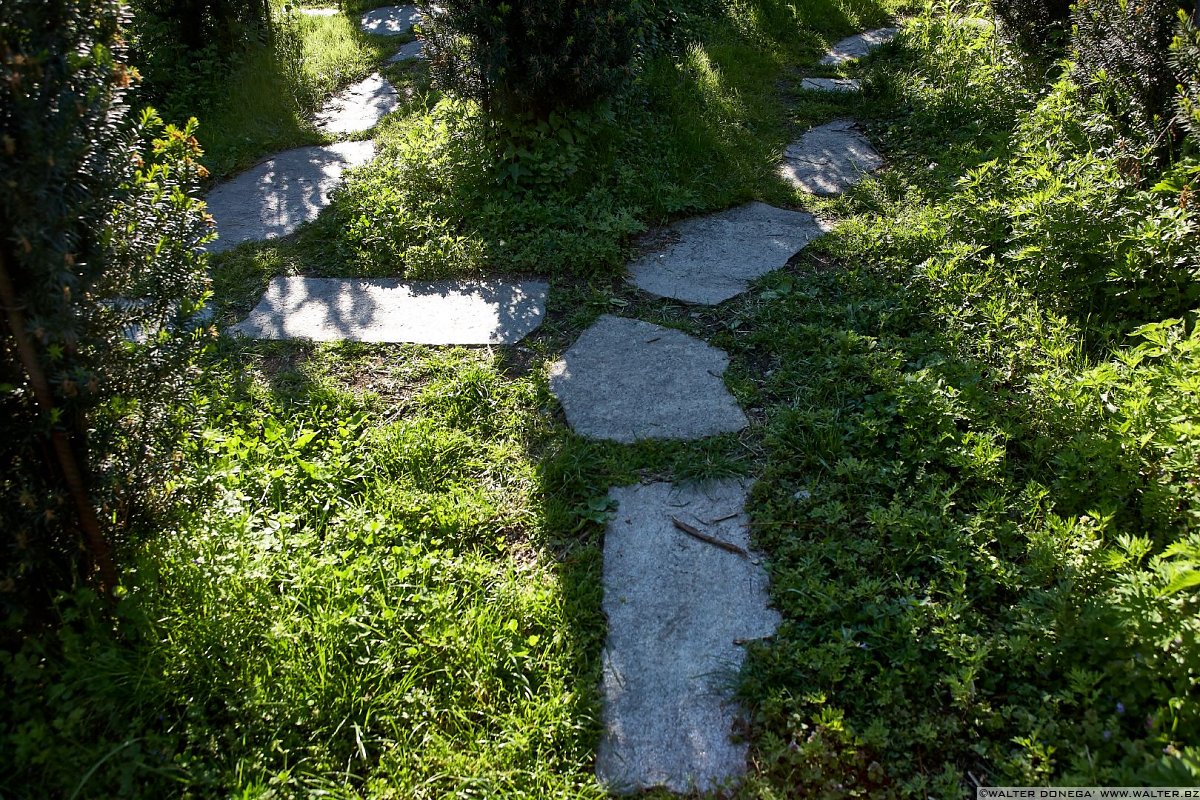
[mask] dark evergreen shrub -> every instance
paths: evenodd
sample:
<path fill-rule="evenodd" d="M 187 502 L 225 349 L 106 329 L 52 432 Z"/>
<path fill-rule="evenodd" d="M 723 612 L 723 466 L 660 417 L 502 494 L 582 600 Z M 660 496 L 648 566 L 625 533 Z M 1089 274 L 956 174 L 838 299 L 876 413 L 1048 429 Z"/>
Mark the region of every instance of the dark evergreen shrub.
<path fill-rule="evenodd" d="M 1071 0 L 992 0 L 992 8 L 1002 24 L 1002 33 L 1028 55 L 1039 61 L 1049 63 L 1061 54 L 1071 14 Z"/>
<path fill-rule="evenodd" d="M 1200 145 L 1200 30 L 1185 13 L 1180 12 L 1181 24 L 1178 36 L 1173 44 L 1171 58 L 1173 70 L 1178 80 L 1178 90 L 1175 98 L 1176 120 L 1192 140 Z"/>
<path fill-rule="evenodd" d="M 147 92 L 157 101 L 169 98 L 177 100 L 180 105 L 194 108 L 206 98 L 206 90 L 217 83 L 209 78 L 249 45 L 267 40 L 271 23 L 271 0 L 129 0 L 131 15 L 128 26 L 132 48 L 131 59 L 145 75 Z"/>
<path fill-rule="evenodd" d="M 53 591 L 71 579 L 88 560 L 108 586 L 115 580 L 111 543 L 165 507 L 178 430 L 189 423 L 187 405 L 198 345 L 207 335 L 195 317 L 208 287 L 199 246 L 211 227 L 193 193 L 203 172 L 191 128 L 166 127 L 151 110 L 134 116 L 125 101 L 133 76 L 125 61 L 117 0 L 4 0 L 0 5 L 0 466 L 0 528 L 4 533 L 0 561 L 0 602 L 11 610 L 28 602 L 33 592 Z"/>
<path fill-rule="evenodd" d="M 425 21 L 421 24 L 435 84 L 457 96 L 477 100 L 490 116 L 513 119 L 532 117 L 544 120 L 552 109 L 581 109 L 612 93 L 632 76 L 637 48 L 645 33 L 644 10 L 639 0 L 447 0 L 422 4 Z"/>
<path fill-rule="evenodd" d="M 1073 13 L 1073 44 L 1076 52 L 1075 81 L 1093 94 L 1104 93 L 1111 114 L 1125 125 L 1127 132 L 1149 142 L 1159 141 L 1171 116 L 1170 107 L 1176 85 L 1170 54 L 1170 47 L 1176 31 L 1179 0 L 1079 0 Z"/>

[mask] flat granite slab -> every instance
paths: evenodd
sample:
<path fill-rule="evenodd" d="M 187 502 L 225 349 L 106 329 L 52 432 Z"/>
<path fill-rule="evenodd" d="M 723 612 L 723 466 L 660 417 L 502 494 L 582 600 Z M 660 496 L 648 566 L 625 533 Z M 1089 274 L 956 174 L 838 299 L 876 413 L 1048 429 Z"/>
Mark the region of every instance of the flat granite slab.
<path fill-rule="evenodd" d="M 899 32 L 899 27 L 888 27 L 868 31 L 845 38 L 836 43 L 822 59 L 819 63 L 823 65 L 837 65 L 866 56 L 870 51 L 883 44 L 892 41 Z"/>
<path fill-rule="evenodd" d="M 316 125 L 322 131 L 332 134 L 349 134 L 368 130 L 376 125 L 382 117 L 399 107 L 399 95 L 393 85 L 376 72 L 360 82 L 351 85 L 329 98 L 315 118 Z"/>
<path fill-rule="evenodd" d="M 781 175 L 795 186 L 817 195 L 829 196 L 839 194 L 861 181 L 865 174 L 882 166 L 883 159 L 870 143 L 857 129 L 854 120 L 841 119 L 811 129 L 798 141 L 786 149 Z"/>
<path fill-rule="evenodd" d="M 335 16 L 340 13 L 338 8 L 323 7 L 325 8 L 303 8 L 298 10 L 301 15 L 319 17 L 328 17 Z"/>
<path fill-rule="evenodd" d="M 686 220 L 671 226 L 679 240 L 663 250 L 642 256 L 629 266 L 629 282 L 650 294 L 698 304 L 715 305 L 746 291 L 750 282 L 785 265 L 790 258 L 828 229 L 810 214 L 779 209 L 760 202 L 753 202 L 724 212 Z"/>
<path fill-rule="evenodd" d="M 710 792 L 733 782 L 746 771 L 747 744 L 731 739 L 739 711 L 732 691 L 744 658 L 743 643 L 773 635 L 781 618 L 768 606 L 767 575 L 749 549 L 748 519 L 744 511 L 749 485 L 737 479 L 705 484 L 657 483 L 612 489 L 608 495 L 618 506 L 606 529 L 603 553 L 604 611 L 608 620 L 608 636 L 602 658 L 603 732 L 597 755 L 596 775 L 611 791 L 629 794 L 660 786 L 675 792 Z M 684 533 L 674 520 L 742 552 L 734 552 Z"/>
<path fill-rule="evenodd" d="M 420 20 L 420 13 L 418 9 L 412 6 L 386 6 L 363 13 L 360 19 L 360 27 L 364 32 L 375 35 L 394 36 L 405 34 L 411 30 L 414 24 Z"/>
<path fill-rule="evenodd" d="M 801 90 L 838 93 L 852 93 L 861 91 L 861 81 L 857 79 L 829 78 L 821 78 L 804 78 L 801 82 Z"/>
<path fill-rule="evenodd" d="M 415 40 L 401 46 L 398 51 L 387 59 L 385 63 L 398 63 L 404 61 L 424 58 L 424 43 L 420 40 Z"/>
<path fill-rule="evenodd" d="M 207 195 L 208 212 L 216 219 L 219 238 L 206 246 L 209 252 L 223 252 L 243 242 L 272 239 L 288 235 L 303 223 L 314 220 L 329 203 L 328 195 L 340 182 L 345 169 L 366 163 L 375 155 L 372 142 L 347 142 L 325 146 L 303 147 L 283 152 L 221 184 Z"/>
<path fill-rule="evenodd" d="M 258 339 L 305 339 L 318 341 L 399 342 L 441 345 L 511 344 L 519 341 L 543 323 L 548 284 L 541 282 L 459 281 L 410 283 L 395 279 L 332 279 L 301 277 L 274 277 L 261 301 L 244 321 L 227 329 L 231 333 Z"/>
<path fill-rule="evenodd" d="M 584 437 L 630 443 L 645 439 L 667 439 L 690 440 L 740 430 L 749 422 L 720 378 L 729 364 L 726 353 L 686 334 L 638 320 L 605 315 L 589 328 L 550 370 L 550 388 L 561 403 L 571 428 Z"/>

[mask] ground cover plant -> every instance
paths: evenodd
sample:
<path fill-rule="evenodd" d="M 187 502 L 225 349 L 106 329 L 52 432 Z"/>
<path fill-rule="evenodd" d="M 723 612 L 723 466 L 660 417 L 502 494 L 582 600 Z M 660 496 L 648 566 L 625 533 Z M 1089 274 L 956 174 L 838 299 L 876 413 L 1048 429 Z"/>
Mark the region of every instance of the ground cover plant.
<path fill-rule="evenodd" d="M 352 179 L 329 213 L 284 241 L 245 245 L 211 260 L 219 321 L 234 319 L 276 274 L 436 276 L 528 272 L 554 280 L 546 326 L 522 346 L 500 349 L 222 342 L 194 391 L 196 430 L 170 488 L 186 499 L 172 527 L 122 550 L 127 569 L 114 612 L 84 589 L 57 598 L 54 625 L 1 653 L 0 793 L 68 797 L 601 797 L 591 766 L 599 733 L 600 553 L 608 487 L 649 479 L 757 478 L 751 514 L 784 624 L 775 639 L 754 646 L 741 691 L 751 715 L 752 769 L 740 797 L 967 797 L 974 783 L 1196 783 L 1198 386 L 1193 145 L 1163 156 L 1127 129 L 1118 94 L 1080 90 L 1069 66 L 1032 71 L 992 28 L 963 20 L 982 11 L 942 4 L 912 11 L 899 42 L 849 71 L 865 79 L 867 98 L 818 96 L 798 89 L 801 74 L 844 74 L 815 64 L 828 43 L 900 11 L 866 2 L 681 4 L 630 91 L 599 107 L 524 123 L 501 139 L 470 103 L 439 95 L 412 65 L 388 70 L 411 93 L 378 135 L 382 159 Z M 571 435 L 546 387 L 547 366 L 602 312 L 629 315 L 698 335 L 732 354 L 726 381 L 753 423 L 745 432 L 698 443 L 596 444 Z M 710 310 L 650 299 L 619 280 L 632 234 L 661 221 L 752 199 L 813 208 L 843 222 L 835 233 L 737 299 Z M 856 115 L 889 158 L 889 167 L 841 199 L 813 201 L 777 180 L 778 151 L 809 124 Z"/>
<path fill-rule="evenodd" d="M 761 795 L 776 796 L 781 785 L 805 785 L 817 796 L 960 796 L 970 784 L 1195 785 L 1198 765 L 1196 534 L 1197 493 L 1196 226 L 1186 195 L 1189 155 L 1158 174 L 1152 147 L 1134 150 L 1104 100 L 1084 95 L 1069 78 L 1029 84 L 1010 54 L 977 27 L 961 26 L 944 7 L 914 20 L 895 58 L 877 61 L 872 72 L 888 99 L 877 127 L 895 168 L 836 205 L 849 219 L 790 275 L 770 279 L 732 344 L 772 368 L 753 396 L 767 407 L 767 472 L 758 489 L 760 542 L 774 555 L 774 595 L 788 622 L 749 672 L 747 694 L 759 701 Z"/>

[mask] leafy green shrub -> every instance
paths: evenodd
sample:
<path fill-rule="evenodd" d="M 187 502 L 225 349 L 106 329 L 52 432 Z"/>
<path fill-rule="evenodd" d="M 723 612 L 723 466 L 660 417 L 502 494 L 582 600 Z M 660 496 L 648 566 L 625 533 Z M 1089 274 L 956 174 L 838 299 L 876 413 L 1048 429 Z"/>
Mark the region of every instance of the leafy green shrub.
<path fill-rule="evenodd" d="M 0 483 L 7 501 L 0 509 L 6 543 L 0 573 L 6 603 L 37 589 L 52 589 L 68 581 L 83 543 L 110 589 L 115 579 L 108 542 L 165 505 L 177 431 L 191 422 L 182 401 L 191 392 L 192 358 L 204 333 L 196 318 L 208 285 L 198 247 L 210 229 L 192 193 L 203 173 L 191 122 L 183 131 L 166 125 L 150 110 L 134 118 L 125 102 L 132 76 L 124 61 L 117 3 L 112 0 L 13 0 L 0 7 L 0 231 L 0 297 L 4 326 L 0 333 L 0 399 L 4 470 Z"/>
<path fill-rule="evenodd" d="M 1074 30 L 1072 43 L 1076 52 L 1074 75 L 1081 86 L 1105 98 L 1112 116 L 1124 122 L 1126 128 L 1144 139 L 1153 141 L 1159 137 L 1170 117 L 1169 109 L 1176 85 L 1169 49 L 1176 30 L 1179 0 L 1081 0 L 1076 4 L 1072 17 Z"/>
<path fill-rule="evenodd" d="M 598 270 L 620 268 L 623 238 L 641 229 L 631 212 L 584 163 L 593 150 L 583 141 L 584 129 L 563 119 L 556 130 L 567 135 L 548 135 L 552 122 L 541 123 L 547 129 L 522 142 L 509 140 L 501 161 L 494 161 L 483 121 L 468 104 L 445 100 L 432 111 L 382 134 L 380 155 L 337 192 L 333 217 L 345 230 L 338 243 L 347 261 L 372 274 L 430 278 L 498 270 L 547 274 L 590 274 Z M 588 178 L 598 180 L 598 185 L 583 185 Z"/>
<path fill-rule="evenodd" d="M 421 5 L 426 20 L 421 24 L 435 84 L 459 97 L 479 101 L 489 117 L 546 119 L 551 110 L 584 108 L 622 87 L 633 75 L 635 54 L 644 31 L 642 3 L 638 0 L 581 0 L 565 3 L 554 0 L 513 0 L 501 4 L 484 0 L 451 0 Z"/>

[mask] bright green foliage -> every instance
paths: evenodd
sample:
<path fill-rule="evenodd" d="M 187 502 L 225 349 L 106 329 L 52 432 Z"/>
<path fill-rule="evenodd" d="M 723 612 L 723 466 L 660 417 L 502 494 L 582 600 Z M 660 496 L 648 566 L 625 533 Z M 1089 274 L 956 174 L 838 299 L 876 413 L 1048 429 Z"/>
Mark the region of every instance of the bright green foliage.
<path fill-rule="evenodd" d="M 548 399 L 541 379 L 507 377 L 502 359 L 488 353 L 413 347 L 247 347 L 231 347 L 203 394 L 213 398 L 182 477 L 195 501 L 182 535 L 164 536 L 140 548 L 136 576 L 119 605 L 116 642 L 83 597 L 60 600 L 61 630 L 0 658 L 12 691 L 4 695 L 4 764 L 21 766 L 5 789 L 37 786 L 41 796 L 120 797 L 307 797 L 442 798 L 467 790 L 477 797 L 602 798 L 590 770 L 597 716 L 595 696 L 601 628 L 595 547 L 582 539 L 562 541 L 564 510 L 556 504 L 578 502 L 545 440 L 563 431 L 543 409 Z"/>
<path fill-rule="evenodd" d="M 0 333 L 0 400 L 4 464 L 0 526 L 6 538 L 0 577 L 4 605 L 65 585 L 79 555 L 81 532 L 119 538 L 168 504 L 167 480 L 175 459 L 178 435 L 191 412 L 180 402 L 190 394 L 193 359 L 205 334 L 194 321 L 208 285 L 198 248 L 210 229 L 192 193 L 203 174 L 192 122 L 182 130 L 163 124 L 151 110 L 135 117 L 124 103 L 132 75 L 124 62 L 115 1 L 15 0 L 0 8 L 0 272 L 14 295 L 5 304 Z M 88 542 L 93 559 L 101 559 L 94 538 Z M 78 486 L 68 476 L 73 465 L 81 474 Z"/>
<path fill-rule="evenodd" d="M 759 703 L 761 795 L 774 797 L 771 787 L 801 785 L 808 796 L 963 797 L 974 780 L 991 784 L 1194 785 L 1200 772 L 1198 532 L 1200 339 L 1195 328 L 1196 222 L 1177 191 L 1145 189 L 1155 179 L 1150 155 L 1114 146 L 1114 120 L 1067 81 L 1023 91 L 1002 49 L 963 47 L 977 34 L 936 13 L 915 23 L 909 41 L 932 43 L 876 67 L 909 69 L 923 80 L 899 81 L 883 140 L 904 143 L 891 172 L 865 184 L 839 207 L 852 217 L 822 247 L 846 268 L 768 279 L 764 301 L 748 323 L 743 357 L 773 366 L 754 401 L 767 406 L 767 467 L 757 493 L 760 542 L 773 556 L 774 598 L 787 619 L 774 645 L 758 650 L 744 692 Z M 972 104 L 1004 85 L 1011 94 L 1008 114 L 989 115 Z M 946 138 L 961 118 L 983 122 L 975 136 Z"/>

